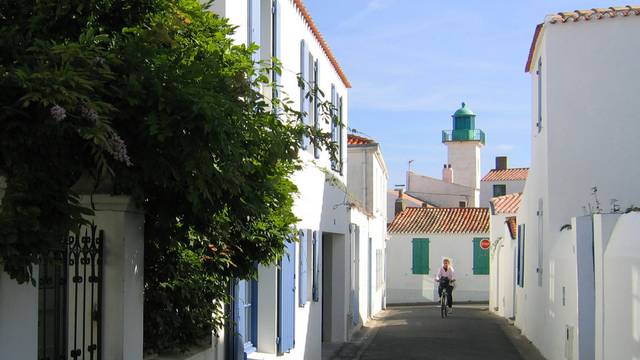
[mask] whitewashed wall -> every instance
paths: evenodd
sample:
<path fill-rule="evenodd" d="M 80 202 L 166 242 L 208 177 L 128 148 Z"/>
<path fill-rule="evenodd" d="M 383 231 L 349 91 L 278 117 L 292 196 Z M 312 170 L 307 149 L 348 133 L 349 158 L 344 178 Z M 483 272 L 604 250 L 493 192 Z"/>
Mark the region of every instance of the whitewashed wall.
<path fill-rule="evenodd" d="M 413 194 L 417 197 L 425 200 L 431 204 L 440 207 L 459 207 L 459 203 L 464 200 L 467 204 L 467 207 L 476 207 L 479 199 L 479 191 L 472 188 L 454 183 L 448 183 L 438 179 L 418 174 L 411 172 L 407 172 L 407 193 Z M 454 182 L 456 176 L 454 171 Z"/>
<path fill-rule="evenodd" d="M 542 103 L 542 132 L 537 131 L 537 76 L 532 72 L 532 163 L 518 220 L 519 224 L 526 224 L 525 288 L 517 291 L 517 310 L 516 323 L 549 359 L 554 359 L 564 355 L 554 343 L 556 337 L 548 336 L 552 332 L 561 333 L 570 320 L 557 316 L 548 302 L 552 261 L 554 257 L 572 257 L 552 250 L 559 242 L 561 226 L 570 223 L 572 218 L 583 214 L 583 206 L 595 202 L 590 193 L 591 187 L 598 186 L 598 195 L 606 211 L 610 199 L 618 199 L 622 208 L 640 203 L 640 191 L 636 180 L 640 175 L 640 165 L 637 161 L 637 134 L 640 130 L 637 111 L 632 105 L 640 88 L 640 74 L 628 72 L 634 66 L 640 43 L 640 20 L 635 17 L 618 17 L 614 19 L 572 22 L 554 25 L 546 23 L 533 59 L 536 64 L 539 57 L 543 58 Z M 606 74 L 608 76 L 588 76 L 584 74 Z M 596 49 L 592 44 L 603 44 Z"/>
<path fill-rule="evenodd" d="M 491 216 L 491 234 L 490 238 L 491 242 L 490 257 L 490 281 L 489 302 L 490 310 L 501 316 L 509 318 L 514 316 L 515 286 L 515 270 L 517 246 L 517 240 L 511 238 L 508 226 L 505 222 L 507 216 L 501 214 Z"/>
<path fill-rule="evenodd" d="M 525 180 L 519 181 L 482 181 L 480 188 L 480 207 L 490 207 L 490 202 L 493 197 L 493 185 L 500 184 L 506 185 L 506 194 L 518 193 L 523 191 L 525 184 Z"/>
<path fill-rule="evenodd" d="M 399 303 L 418 303 L 431 302 L 437 300 L 437 285 L 434 280 L 443 258 L 448 257 L 453 260 L 453 266 L 456 272 L 457 284 L 453 293 L 454 302 L 475 301 L 489 301 L 489 275 L 473 275 L 473 238 L 481 237 L 488 238 L 490 234 L 414 234 L 410 235 L 390 233 L 388 247 L 387 292 L 387 300 L 388 304 Z M 429 252 L 429 274 L 423 275 L 412 274 L 412 242 L 413 238 L 426 238 L 430 239 Z"/>
<path fill-rule="evenodd" d="M 323 151 L 319 159 L 315 159 L 311 150 L 301 151 L 303 168 L 292 177 L 299 190 L 294 203 L 294 212 L 299 219 L 298 228 L 318 231 L 331 243 L 332 253 L 337 256 L 346 254 L 348 242 L 348 222 L 346 181 L 348 169 L 346 163 L 342 174 L 332 171 L 328 152 Z M 282 71 L 281 82 L 283 96 L 291 98 L 293 108 L 299 107 L 300 97 L 297 76 L 300 71 L 300 44 L 303 39 L 309 50 L 319 62 L 319 86 L 327 100 L 331 93 L 331 86 L 334 85 L 338 94 L 343 100 L 343 122 L 346 128 L 348 121 L 348 94 L 347 89 L 299 12 L 292 0 L 281 0 L 281 57 Z M 260 269 L 258 285 L 258 351 L 251 358 L 275 358 L 276 330 L 277 323 L 276 312 L 277 297 L 275 284 L 277 272 L 275 267 Z M 322 301 L 309 301 L 304 308 L 296 306 L 295 346 L 291 352 L 277 357 L 281 359 L 320 359 L 322 331 Z M 216 0 L 210 10 L 229 18 L 231 24 L 238 26 L 234 39 L 238 43 L 247 43 L 247 2 L 238 0 Z M 262 0 L 261 32 L 262 38 L 261 57 L 268 60 L 271 56 L 271 0 Z M 340 311 L 331 320 L 332 336 L 337 340 L 346 340 L 345 317 L 337 318 Z M 346 291 L 346 276 L 344 271 L 333 273 L 335 281 Z M 348 305 L 345 296 L 332 300 L 332 308 L 344 309 Z M 333 262 L 344 260 L 341 268 L 346 268 L 348 258 L 342 255 L 341 259 L 332 258 Z M 322 130 L 330 133 L 330 124 L 321 121 Z M 344 155 L 346 159 L 346 129 L 343 133 Z M 298 247 L 296 265 L 299 260 L 300 253 Z M 330 271 L 320 264 L 321 271 Z M 322 273 L 318 281 L 322 285 Z M 296 305 L 299 297 L 296 289 Z M 268 96 L 271 90 L 265 89 Z"/>

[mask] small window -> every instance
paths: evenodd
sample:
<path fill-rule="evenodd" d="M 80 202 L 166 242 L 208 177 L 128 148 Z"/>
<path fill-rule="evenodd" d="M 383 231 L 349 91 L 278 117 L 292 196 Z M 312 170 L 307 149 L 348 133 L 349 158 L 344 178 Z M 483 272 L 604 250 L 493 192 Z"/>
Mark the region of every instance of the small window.
<path fill-rule="evenodd" d="M 504 184 L 496 184 L 494 185 L 493 186 L 493 197 L 496 197 L 506 195 L 506 185 Z"/>
<path fill-rule="evenodd" d="M 412 240 L 412 273 L 421 275 L 425 274 L 429 274 L 429 239 L 419 239 L 417 238 Z"/>
<path fill-rule="evenodd" d="M 462 208 L 466 208 L 467 203 L 465 202 L 467 201 L 460 201 L 459 203 L 459 207 Z"/>
<path fill-rule="evenodd" d="M 536 125 L 537 127 L 538 133 L 541 132 L 542 128 L 543 119 L 542 114 L 542 98 L 543 94 L 542 89 L 543 72 L 542 65 L 542 60 L 543 59 L 539 58 L 537 70 L 536 75 L 537 73 L 537 107 L 538 117 Z"/>

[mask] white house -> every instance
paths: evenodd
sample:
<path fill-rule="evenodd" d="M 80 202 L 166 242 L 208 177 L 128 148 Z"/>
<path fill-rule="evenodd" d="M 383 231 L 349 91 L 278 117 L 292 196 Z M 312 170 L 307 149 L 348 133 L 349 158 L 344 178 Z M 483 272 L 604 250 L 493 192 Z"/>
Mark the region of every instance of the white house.
<path fill-rule="evenodd" d="M 517 225 L 516 216 L 521 200 L 521 192 L 493 198 L 490 203 L 491 217 L 491 225 L 490 274 L 490 286 L 489 307 L 491 311 L 508 318 L 514 318 L 515 282 L 515 263 L 517 256 Z"/>
<path fill-rule="evenodd" d="M 379 145 L 376 141 L 349 133 L 347 142 L 348 146 L 347 162 L 349 175 L 348 182 L 348 189 L 350 196 L 351 241 L 350 252 L 351 267 L 348 271 L 350 275 L 349 286 L 350 291 L 347 318 L 351 320 L 350 329 L 350 334 L 366 323 L 367 319 L 385 307 L 385 277 L 387 236 L 386 197 L 388 177 L 388 171 Z"/>
<path fill-rule="evenodd" d="M 481 247 L 481 241 L 489 238 L 489 212 L 487 208 L 407 208 L 395 218 L 388 228 L 389 234 L 387 280 L 387 300 L 388 304 L 399 303 L 421 303 L 437 301 L 437 285 L 434 280 L 444 257 L 450 258 L 456 272 L 457 284 L 453 293 L 455 302 L 474 301 L 487 301 L 489 297 L 489 250 Z"/>
<path fill-rule="evenodd" d="M 529 168 L 508 168 L 508 158 L 505 156 L 498 156 L 496 160 L 495 168 L 489 171 L 481 180 L 480 193 L 480 206 L 485 207 L 489 207 L 492 198 L 510 194 L 523 192 L 528 173 Z"/>
<path fill-rule="evenodd" d="M 237 28 L 233 39 L 238 43 L 256 43 L 260 48 L 255 60 L 268 60 L 275 56 L 281 61 L 282 75 L 273 74 L 273 80 L 281 87 L 276 96 L 291 98 L 293 106 L 306 113 L 305 121 L 331 133 L 339 148 L 339 161 L 333 162 L 327 152 L 315 147 L 304 138 L 304 149 L 300 155 L 305 166 L 292 178 L 300 190 L 293 208 L 300 221 L 297 225 L 299 241 L 289 245 L 279 267 L 260 267 L 257 282 L 240 281 L 234 289 L 235 301 L 230 310 L 237 326 L 225 332 L 238 335 L 214 340 L 218 359 L 272 359 L 320 359 L 322 342 L 340 342 L 348 340 L 350 328 L 345 315 L 349 312 L 348 271 L 350 267 L 350 227 L 347 197 L 347 174 L 345 145 L 348 110 L 348 90 L 351 86 L 330 49 L 301 0 L 218 0 L 213 3 L 211 10 L 225 17 Z M 321 115 L 318 102 L 329 99 L 335 107 L 338 121 L 328 124 Z M 325 95 L 325 99 L 311 100 L 305 95 L 316 85 Z M 206 359 L 216 358 L 211 350 L 201 358 Z M 299 86 L 298 75 L 310 85 Z M 264 89 L 267 95 L 273 94 L 271 89 Z"/>
<path fill-rule="evenodd" d="M 638 322 L 629 319 L 637 319 L 637 288 L 638 258 L 637 247 L 619 235 L 629 233 L 637 216 L 629 214 L 616 221 L 605 215 L 581 216 L 590 213 L 613 212 L 640 204 L 640 163 L 637 157 L 640 116 L 635 106 L 640 89 L 640 75 L 635 70 L 640 51 L 640 7 L 615 7 L 561 13 L 547 16 L 536 29 L 526 67 L 532 79 L 531 165 L 517 219 L 519 225 L 516 302 L 516 324 L 548 359 L 627 359 L 640 358 Z M 602 308 L 623 313 L 627 318 L 614 325 L 601 317 Z M 615 263 L 614 258 L 622 262 L 619 267 L 605 268 Z M 617 289 L 614 297 L 603 291 Z M 611 238 L 613 228 L 621 231 Z"/>
<path fill-rule="evenodd" d="M 461 107 L 452 115 L 453 123 L 453 130 L 446 130 L 442 132 L 442 142 L 447 146 L 448 154 L 447 164 L 444 164 L 442 179 L 438 179 L 431 177 L 417 174 L 411 171 L 407 171 L 407 193 L 437 207 L 478 207 L 480 203 L 480 179 L 481 175 L 480 162 L 481 150 L 485 143 L 485 135 L 483 131 L 475 127 L 475 114 L 463 102 Z"/>

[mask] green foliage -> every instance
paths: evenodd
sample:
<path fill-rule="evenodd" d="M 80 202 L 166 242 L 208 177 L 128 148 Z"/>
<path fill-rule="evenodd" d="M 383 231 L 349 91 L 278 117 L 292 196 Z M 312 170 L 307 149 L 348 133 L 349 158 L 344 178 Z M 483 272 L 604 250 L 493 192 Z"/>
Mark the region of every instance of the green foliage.
<path fill-rule="evenodd" d="M 231 279 L 255 276 L 255 263 L 274 264 L 282 253 L 284 242 L 297 220 L 291 210 L 296 187 L 288 178 L 300 166 L 298 156 L 302 136 L 310 136 L 314 144 L 335 150 L 328 135 L 300 123 L 301 115 L 289 107 L 291 101 L 265 98 L 258 89 L 268 86 L 269 71 L 280 71 L 277 65 L 259 67 L 250 60 L 255 47 L 235 46 L 230 39 L 233 29 L 226 21 L 206 11 L 197 0 L 102 0 L 22 1 L 0 0 L 0 131 L 0 174 L 6 181 L 6 192 L 0 208 L 0 263 L 9 274 L 23 283 L 31 278 L 31 265 L 92 211 L 80 207 L 74 188 L 81 178 L 114 194 L 130 194 L 145 213 L 145 349 L 155 351 L 182 349 L 224 322 L 221 304 L 229 301 L 228 287 Z M 325 117 L 333 111 L 324 101 Z"/>

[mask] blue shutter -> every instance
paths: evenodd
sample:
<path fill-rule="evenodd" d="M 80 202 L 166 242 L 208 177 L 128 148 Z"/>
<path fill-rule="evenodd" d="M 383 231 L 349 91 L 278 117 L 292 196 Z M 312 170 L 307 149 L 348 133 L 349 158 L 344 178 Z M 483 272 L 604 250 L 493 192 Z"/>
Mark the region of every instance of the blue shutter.
<path fill-rule="evenodd" d="M 313 257 L 312 282 L 313 280 L 312 289 L 312 298 L 314 302 L 319 302 L 319 273 L 320 239 L 320 231 L 314 231 L 313 234 L 312 252 Z"/>
<path fill-rule="evenodd" d="M 307 301 L 307 239 L 308 235 L 307 230 L 300 230 L 299 235 L 300 252 L 299 253 L 299 284 L 298 288 L 299 300 L 299 306 L 304 307 Z"/>
<path fill-rule="evenodd" d="M 272 32 L 273 56 L 279 60 L 281 59 L 281 12 L 280 7 L 279 0 L 273 0 L 272 13 Z M 274 87 L 273 92 L 273 97 L 275 98 L 279 97 L 279 86 L 281 82 L 281 75 L 277 72 L 273 71 L 273 81 L 276 86 Z"/>
<path fill-rule="evenodd" d="M 344 127 L 343 120 L 343 99 L 341 95 L 338 99 L 338 124 L 339 128 L 338 135 L 339 139 L 338 154 L 338 163 L 340 175 L 344 174 L 343 173 L 343 125 Z"/>
<path fill-rule="evenodd" d="M 261 46 L 260 26 L 261 22 L 260 20 L 261 16 L 261 8 L 260 4 L 261 0 L 248 0 L 248 44 L 254 43 L 259 46 Z M 260 61 L 260 50 L 259 50 L 252 54 L 252 59 L 256 62 Z"/>
<path fill-rule="evenodd" d="M 314 98 L 313 96 L 314 105 L 313 103 L 314 108 L 313 112 L 314 116 L 314 127 L 319 130 L 320 126 L 319 101 L 320 92 L 319 87 L 319 68 L 318 59 L 314 63 L 314 76 L 313 74 Z M 316 159 L 320 158 L 320 146 L 314 146 L 314 156 Z"/>
<path fill-rule="evenodd" d="M 300 111 L 302 114 L 302 123 L 307 126 L 309 119 L 309 100 L 307 96 L 308 91 L 309 87 L 308 85 L 309 77 L 309 55 L 305 41 L 301 39 L 300 54 L 300 75 L 301 79 L 300 90 Z M 309 144 L 309 138 L 303 135 L 302 144 L 302 149 L 307 149 Z"/>
<path fill-rule="evenodd" d="M 232 342 L 233 360 L 239 360 L 244 359 L 244 340 L 241 335 L 241 330 L 240 326 L 244 323 L 244 308 L 240 296 L 240 280 L 234 280 L 232 284 L 233 307 L 232 312 L 232 333 L 234 334 Z"/>
<path fill-rule="evenodd" d="M 295 243 L 288 239 L 285 243 L 285 253 L 280 262 L 278 300 L 278 352 L 281 353 L 289 352 L 294 346 L 295 322 Z"/>

